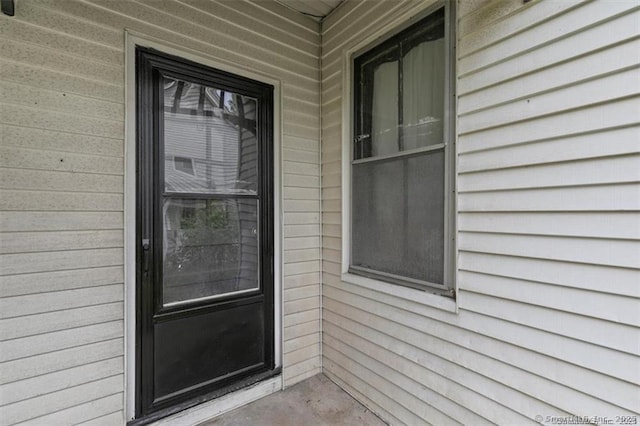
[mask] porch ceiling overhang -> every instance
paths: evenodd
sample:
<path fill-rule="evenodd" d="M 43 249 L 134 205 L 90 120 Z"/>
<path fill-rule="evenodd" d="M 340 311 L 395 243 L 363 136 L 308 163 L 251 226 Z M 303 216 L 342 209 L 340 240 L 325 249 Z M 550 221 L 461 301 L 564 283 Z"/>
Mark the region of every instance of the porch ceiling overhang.
<path fill-rule="evenodd" d="M 330 13 L 340 4 L 345 0 L 275 0 L 280 3 L 303 14 L 311 17 L 319 21 L 321 20 Z"/>

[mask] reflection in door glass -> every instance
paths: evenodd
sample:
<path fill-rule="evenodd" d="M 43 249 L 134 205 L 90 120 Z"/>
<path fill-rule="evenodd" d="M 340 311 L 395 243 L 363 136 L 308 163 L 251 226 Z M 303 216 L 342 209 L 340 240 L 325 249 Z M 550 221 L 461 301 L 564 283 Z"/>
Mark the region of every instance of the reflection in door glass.
<path fill-rule="evenodd" d="M 258 256 L 257 199 L 165 199 L 163 206 L 163 295 L 164 305 L 221 295 L 258 288 Z"/>
<path fill-rule="evenodd" d="M 228 91 L 168 77 L 164 77 L 164 187 L 166 192 L 222 194 L 256 194 L 257 188 L 257 104 L 256 99 Z"/>

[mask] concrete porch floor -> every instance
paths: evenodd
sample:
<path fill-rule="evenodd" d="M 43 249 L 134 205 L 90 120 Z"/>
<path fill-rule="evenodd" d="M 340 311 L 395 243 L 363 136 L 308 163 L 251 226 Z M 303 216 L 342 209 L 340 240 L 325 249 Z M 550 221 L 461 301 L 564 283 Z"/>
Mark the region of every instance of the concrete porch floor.
<path fill-rule="evenodd" d="M 275 393 L 211 420 L 200 424 L 199 426 L 250 426 L 254 425 L 265 426 L 306 426 L 335 425 L 382 426 L 386 424 L 366 408 L 332 382 L 325 375 L 320 374 L 305 380 L 283 391 Z"/>

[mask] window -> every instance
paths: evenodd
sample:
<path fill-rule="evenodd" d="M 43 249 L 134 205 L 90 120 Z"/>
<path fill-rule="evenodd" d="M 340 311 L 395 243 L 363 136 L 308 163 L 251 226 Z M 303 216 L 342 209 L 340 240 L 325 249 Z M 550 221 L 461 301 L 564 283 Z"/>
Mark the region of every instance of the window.
<path fill-rule="evenodd" d="M 190 158 L 180 157 L 176 156 L 174 159 L 174 165 L 176 170 L 192 175 L 195 175 L 193 164 L 193 160 Z"/>
<path fill-rule="evenodd" d="M 439 293 L 453 294 L 452 251 L 452 178 L 453 172 L 452 85 L 452 42 L 449 5 L 445 4 L 411 26 L 355 58 L 353 63 L 354 89 L 354 116 L 351 173 L 351 248 L 349 272 L 384 281 Z"/>

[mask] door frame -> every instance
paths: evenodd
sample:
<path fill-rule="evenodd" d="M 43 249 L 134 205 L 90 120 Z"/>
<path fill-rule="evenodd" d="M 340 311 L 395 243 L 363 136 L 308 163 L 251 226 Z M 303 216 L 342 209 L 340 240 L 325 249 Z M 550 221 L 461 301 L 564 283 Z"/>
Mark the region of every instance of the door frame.
<path fill-rule="evenodd" d="M 272 76 L 259 73 L 218 58 L 212 55 L 129 30 L 125 30 L 125 99 L 124 186 L 124 306 L 125 337 L 124 341 L 125 377 L 124 402 L 126 422 L 135 419 L 136 381 L 136 251 L 136 204 L 137 200 L 136 185 L 136 115 L 136 75 L 135 52 L 137 46 L 152 48 L 159 51 L 211 67 L 269 84 L 274 87 L 273 100 L 273 184 L 274 278 L 274 343 L 275 367 L 282 367 L 283 339 L 283 312 L 282 307 L 283 293 L 282 218 L 282 181 L 281 175 L 282 123 L 281 80 Z M 226 397 L 224 403 L 228 406 L 240 406 L 256 398 L 255 390 L 243 389 L 234 393 L 231 399 Z M 217 399 L 205 404 L 211 408 L 202 412 L 205 417 L 208 411 L 213 415 L 221 411 L 216 406 Z M 264 395 L 282 388 L 282 380 L 278 378 L 280 385 L 262 386 Z"/>

